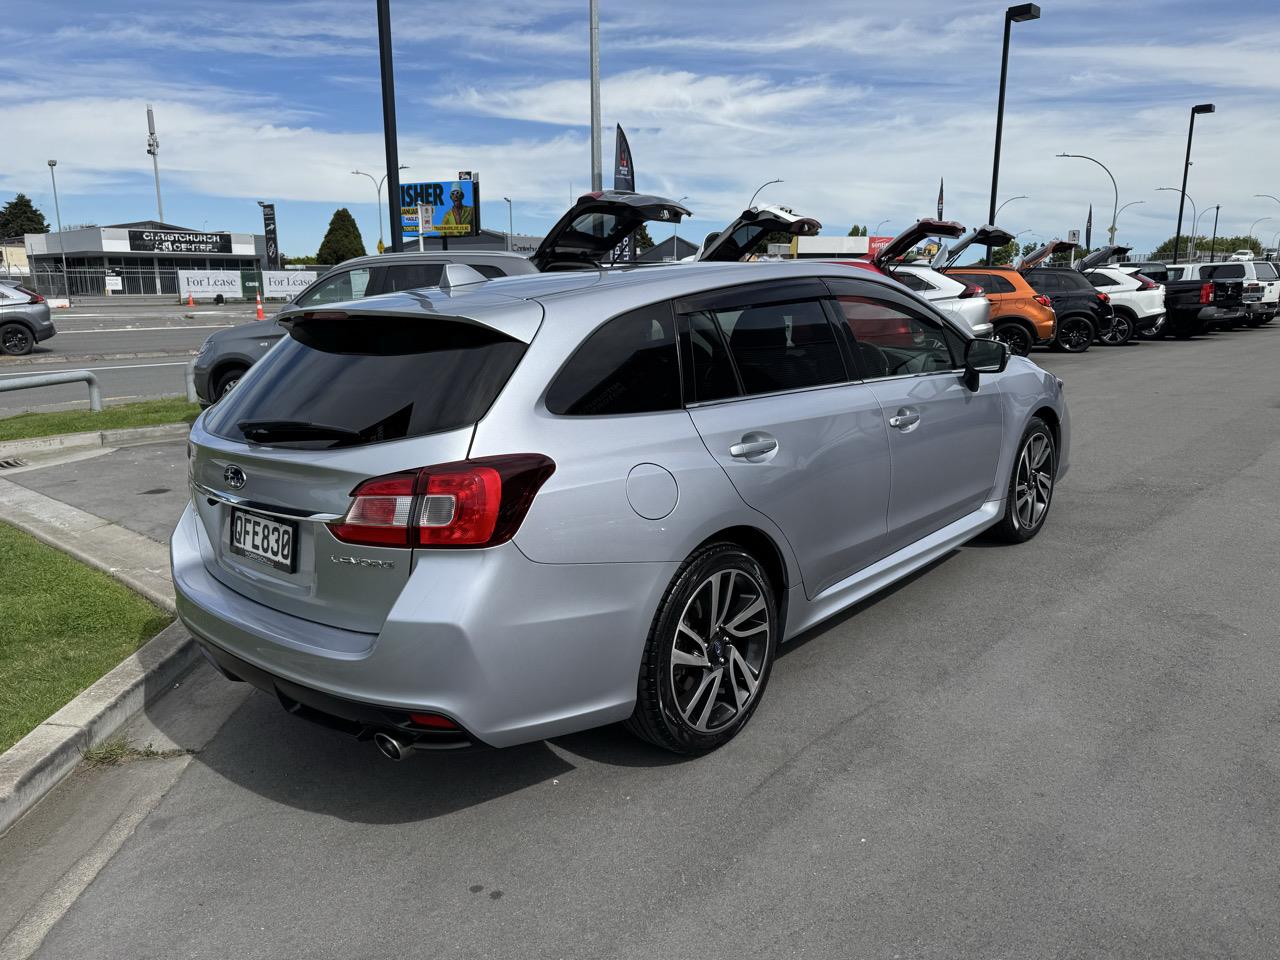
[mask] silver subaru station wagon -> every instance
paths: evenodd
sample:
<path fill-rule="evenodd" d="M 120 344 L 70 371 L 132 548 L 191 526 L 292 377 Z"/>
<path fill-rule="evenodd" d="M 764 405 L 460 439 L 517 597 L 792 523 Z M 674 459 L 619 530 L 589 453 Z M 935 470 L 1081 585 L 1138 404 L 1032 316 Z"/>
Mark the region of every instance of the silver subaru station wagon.
<path fill-rule="evenodd" d="M 619 721 L 655 745 L 682 753 L 711 751 L 739 732 L 761 701 L 779 645 L 986 531 L 1004 541 L 1023 542 L 1041 530 L 1069 454 L 1069 423 L 1060 380 L 994 341 L 977 339 L 898 283 L 862 270 L 807 261 L 679 265 L 485 279 L 463 265 L 449 266 L 439 288 L 388 294 L 294 316 L 287 336 L 192 427 L 189 450 L 192 498 L 171 540 L 179 616 L 223 673 L 273 693 L 290 712 L 370 740 L 395 760 L 415 750 L 512 745 Z"/>

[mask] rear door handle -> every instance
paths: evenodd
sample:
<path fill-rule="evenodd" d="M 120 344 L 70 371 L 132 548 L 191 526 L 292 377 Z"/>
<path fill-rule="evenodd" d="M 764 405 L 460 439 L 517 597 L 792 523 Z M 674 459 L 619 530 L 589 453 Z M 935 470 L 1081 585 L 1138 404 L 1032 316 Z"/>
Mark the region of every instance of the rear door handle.
<path fill-rule="evenodd" d="M 904 407 L 899 409 L 896 414 L 889 419 L 889 425 L 894 428 L 904 430 L 912 426 L 919 422 L 920 416 L 919 412 L 913 409 Z"/>
<path fill-rule="evenodd" d="M 730 455 L 735 458 L 745 458 L 762 455 L 771 452 L 777 448 L 777 442 L 774 438 L 748 440 L 744 437 L 743 441 L 733 444 L 729 449 Z"/>

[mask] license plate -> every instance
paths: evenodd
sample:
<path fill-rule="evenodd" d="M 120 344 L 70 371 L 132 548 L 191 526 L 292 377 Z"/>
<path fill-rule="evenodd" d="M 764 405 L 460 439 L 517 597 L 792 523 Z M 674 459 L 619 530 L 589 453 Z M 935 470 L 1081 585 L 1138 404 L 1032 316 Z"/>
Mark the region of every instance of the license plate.
<path fill-rule="evenodd" d="M 297 523 L 265 516 L 233 508 L 231 512 L 230 548 L 233 553 L 290 573 L 296 569 Z"/>

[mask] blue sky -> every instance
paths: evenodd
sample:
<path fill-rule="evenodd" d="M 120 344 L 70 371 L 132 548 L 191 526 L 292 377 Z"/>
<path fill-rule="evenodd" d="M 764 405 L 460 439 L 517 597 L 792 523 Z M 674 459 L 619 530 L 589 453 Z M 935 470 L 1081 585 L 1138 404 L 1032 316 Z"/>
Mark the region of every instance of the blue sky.
<path fill-rule="evenodd" d="M 335 206 L 350 207 L 371 250 L 379 236 L 372 184 L 350 170 L 384 171 L 373 0 L 222 0 L 209 4 L 128 0 L 8 0 L 0 36 L 0 204 L 25 191 L 54 219 L 46 160 L 56 156 L 64 223 L 107 223 L 155 216 L 150 160 L 145 151 L 145 103 L 156 108 L 166 220 L 199 229 L 261 230 L 257 199 L 276 201 L 285 254 L 314 253 Z M 635 157 L 638 189 L 687 199 L 696 216 L 681 232 L 698 238 L 740 211 L 759 182 L 784 178 L 760 196 L 820 219 L 829 234 L 887 219 L 886 233 L 933 213 L 939 176 L 947 178 L 947 216 L 972 225 L 986 218 L 1003 3 L 927 0 L 895 4 L 857 0 L 738 0 L 733 5 L 652 0 L 600 0 L 606 172 L 611 166 L 613 124 L 627 127 Z M 1177 194 L 1154 189 L 1179 184 L 1189 105 L 1212 100 L 1218 113 L 1199 119 L 1188 193 L 1203 209 L 1222 203 L 1220 232 L 1242 233 L 1261 216 L 1258 234 L 1268 245 L 1280 226 L 1280 204 L 1251 195 L 1279 192 L 1280 4 L 1267 0 L 1215 4 L 1209 16 L 1202 0 L 1044 0 L 1042 20 L 1014 26 L 1000 196 L 1029 195 L 1005 208 L 1001 225 L 1043 239 L 1082 225 L 1092 202 L 1096 243 L 1109 220 L 1113 190 L 1103 171 L 1086 161 L 1054 158 L 1059 151 L 1092 154 L 1112 167 L 1122 203 L 1141 199 L 1120 218 L 1120 239 L 1143 253 L 1173 232 Z M 514 198 L 516 231 L 540 234 L 589 183 L 586 0 L 474 0 L 466 4 L 393 0 L 400 158 L 406 179 L 445 179 L 466 168 L 481 174 L 486 227 L 506 229 L 504 195 Z"/>

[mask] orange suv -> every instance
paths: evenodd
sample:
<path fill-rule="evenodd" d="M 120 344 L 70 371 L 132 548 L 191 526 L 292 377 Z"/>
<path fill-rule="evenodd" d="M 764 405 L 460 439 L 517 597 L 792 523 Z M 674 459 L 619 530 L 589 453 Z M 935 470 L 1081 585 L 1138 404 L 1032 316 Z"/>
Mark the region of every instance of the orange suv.
<path fill-rule="evenodd" d="M 1050 342 L 1055 336 L 1056 315 L 1048 297 L 1037 293 L 1020 273 L 1009 267 L 989 267 L 979 264 L 946 268 L 945 273 L 960 281 L 981 285 L 990 304 L 989 318 L 994 327 L 991 337 L 1006 343 L 1014 355 L 1027 356 L 1034 344 Z"/>

